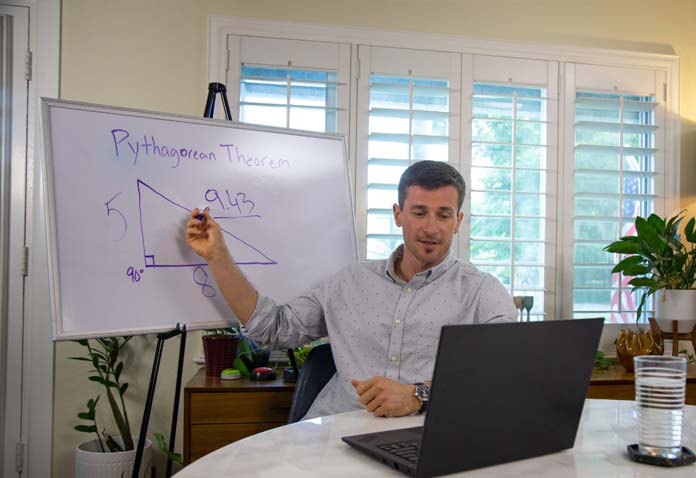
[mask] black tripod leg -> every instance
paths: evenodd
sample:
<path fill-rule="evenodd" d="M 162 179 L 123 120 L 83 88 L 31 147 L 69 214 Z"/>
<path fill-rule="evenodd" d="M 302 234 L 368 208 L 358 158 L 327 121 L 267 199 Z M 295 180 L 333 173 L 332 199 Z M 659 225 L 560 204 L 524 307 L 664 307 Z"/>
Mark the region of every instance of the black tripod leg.
<path fill-rule="evenodd" d="M 225 110 L 226 118 L 229 121 L 233 121 L 232 115 L 231 112 L 226 93 L 226 88 L 222 84 L 223 88 L 220 91 L 224 109 Z"/>
<path fill-rule="evenodd" d="M 215 98 L 217 91 L 217 87 L 218 83 L 210 83 L 208 87 L 208 93 L 203 116 L 207 118 L 213 118 L 214 114 L 215 102 Z"/>
<path fill-rule="evenodd" d="M 134 465 L 133 469 L 132 478 L 138 478 L 141 465 L 143 452 L 146 438 L 150 415 L 152 407 L 158 372 L 160 364 L 163 347 L 164 337 L 158 334 L 158 338 L 148 391 L 138 443 Z"/>
<path fill-rule="evenodd" d="M 181 386 L 183 366 L 184 361 L 186 338 L 187 333 L 185 324 L 181 330 L 180 346 L 175 393 L 174 402 L 174 409 L 172 417 L 172 425 L 170 434 L 169 449 L 170 455 L 173 454 L 176 435 L 177 420 Z M 168 478 L 171 476 L 172 462 L 168 456 L 167 463 L 167 467 L 165 477 Z"/>

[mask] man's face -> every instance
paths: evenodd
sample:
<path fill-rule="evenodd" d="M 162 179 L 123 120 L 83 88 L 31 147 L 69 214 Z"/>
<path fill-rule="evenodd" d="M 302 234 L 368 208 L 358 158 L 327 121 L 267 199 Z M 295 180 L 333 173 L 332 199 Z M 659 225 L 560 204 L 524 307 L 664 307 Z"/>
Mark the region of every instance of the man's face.
<path fill-rule="evenodd" d="M 455 186 L 445 186 L 431 191 L 415 185 L 407 187 L 407 192 L 402 209 L 395 203 L 393 207 L 395 221 L 398 226 L 403 228 L 404 250 L 403 261 L 414 267 L 417 272 L 433 267 L 443 261 L 449 252 L 453 237 L 458 231 L 463 215 L 458 209 L 458 195 Z"/>

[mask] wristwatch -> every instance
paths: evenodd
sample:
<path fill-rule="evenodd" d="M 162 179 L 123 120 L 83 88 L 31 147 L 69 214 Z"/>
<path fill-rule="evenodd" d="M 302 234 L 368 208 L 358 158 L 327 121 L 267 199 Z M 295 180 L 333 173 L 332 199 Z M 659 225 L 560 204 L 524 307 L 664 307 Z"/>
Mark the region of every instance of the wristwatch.
<path fill-rule="evenodd" d="M 429 386 L 421 382 L 414 384 L 416 388 L 415 387 L 414 395 L 419 401 L 422 405 L 418 411 L 419 414 L 425 412 L 427 408 L 428 403 L 430 399 L 430 394 L 431 390 Z"/>

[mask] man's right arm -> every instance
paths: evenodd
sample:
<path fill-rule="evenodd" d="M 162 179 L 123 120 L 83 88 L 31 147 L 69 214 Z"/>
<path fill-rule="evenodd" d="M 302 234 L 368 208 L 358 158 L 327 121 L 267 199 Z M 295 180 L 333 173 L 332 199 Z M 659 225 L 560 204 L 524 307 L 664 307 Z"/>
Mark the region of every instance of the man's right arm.
<path fill-rule="evenodd" d="M 206 260 L 214 276 L 219 289 L 228 305 L 242 325 L 246 325 L 255 310 L 258 298 L 258 293 L 246 278 L 233 259 L 226 245 L 219 225 L 210 215 L 207 209 L 201 212 L 197 208 L 192 211 L 186 227 L 186 240 L 191 249 Z M 204 217 L 198 219 L 199 215 Z"/>

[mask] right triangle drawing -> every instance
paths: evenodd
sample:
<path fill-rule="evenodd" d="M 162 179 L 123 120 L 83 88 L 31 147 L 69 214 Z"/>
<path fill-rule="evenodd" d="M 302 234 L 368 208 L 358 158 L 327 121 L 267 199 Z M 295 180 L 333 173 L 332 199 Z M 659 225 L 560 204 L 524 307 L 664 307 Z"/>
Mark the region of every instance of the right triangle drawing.
<path fill-rule="evenodd" d="M 143 247 L 144 261 L 146 267 L 184 267 L 203 266 L 207 265 L 205 261 L 190 250 L 183 240 L 183 232 L 181 226 L 181 214 L 182 210 L 189 213 L 193 210 L 187 208 L 171 199 L 138 178 L 137 183 L 140 228 Z M 221 228 L 226 243 L 235 262 L 240 265 L 272 265 L 278 263 L 250 244 L 226 229 Z M 217 220 L 222 218 L 212 217 Z"/>

